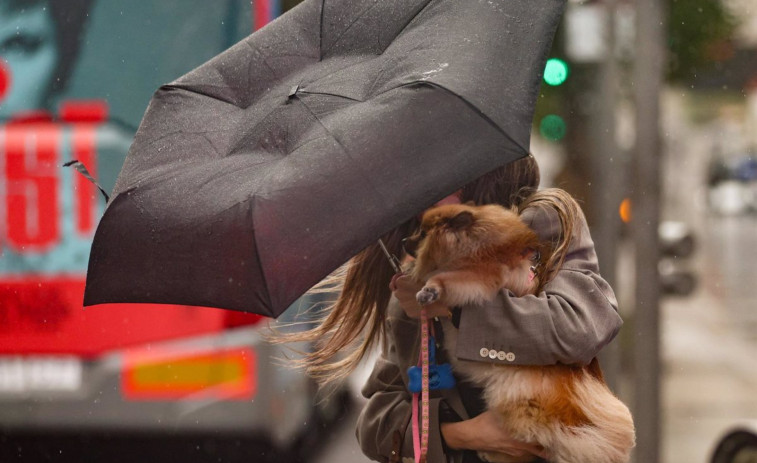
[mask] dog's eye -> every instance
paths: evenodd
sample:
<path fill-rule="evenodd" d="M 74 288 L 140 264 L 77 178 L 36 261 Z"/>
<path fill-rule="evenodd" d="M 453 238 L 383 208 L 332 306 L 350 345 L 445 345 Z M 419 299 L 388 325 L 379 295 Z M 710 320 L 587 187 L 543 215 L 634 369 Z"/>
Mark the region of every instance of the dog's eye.
<path fill-rule="evenodd" d="M 410 237 L 402 239 L 402 245 L 404 252 L 414 258 L 416 258 L 417 242 Z"/>
<path fill-rule="evenodd" d="M 417 258 L 416 254 L 418 245 L 426 236 L 426 230 L 421 230 L 419 234 L 402 239 L 401 243 L 404 251 L 413 258 Z"/>

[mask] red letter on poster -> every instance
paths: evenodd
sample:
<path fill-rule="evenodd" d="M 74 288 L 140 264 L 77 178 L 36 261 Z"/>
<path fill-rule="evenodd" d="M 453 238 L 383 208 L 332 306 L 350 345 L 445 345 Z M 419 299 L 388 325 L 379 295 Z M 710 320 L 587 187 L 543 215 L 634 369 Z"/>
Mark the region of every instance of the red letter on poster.
<path fill-rule="evenodd" d="M 58 169 L 60 134 L 60 129 L 52 124 L 11 127 L 6 128 L 6 156 L 5 175 L 7 182 L 7 229 L 9 244 L 15 249 L 21 252 L 35 250 L 56 244 L 59 238 L 58 189 Z"/>
<path fill-rule="evenodd" d="M 95 225 L 94 208 L 94 204 L 96 192 L 94 185 L 82 175 L 76 175 L 74 184 L 75 194 L 75 200 L 76 228 L 79 233 L 86 235 L 94 231 Z M 97 178 L 97 165 L 95 136 L 96 134 L 95 125 L 85 124 L 74 128 L 73 133 L 73 153 L 72 158 L 80 161 L 85 165 L 93 177 Z"/>

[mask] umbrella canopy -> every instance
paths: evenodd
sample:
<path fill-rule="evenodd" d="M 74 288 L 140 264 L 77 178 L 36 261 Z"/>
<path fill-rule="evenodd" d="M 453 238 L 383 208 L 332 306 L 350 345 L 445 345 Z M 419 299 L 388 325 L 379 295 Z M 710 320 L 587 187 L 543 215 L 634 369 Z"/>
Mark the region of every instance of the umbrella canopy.
<path fill-rule="evenodd" d="M 544 64 L 565 2 L 561 0 L 308 0 L 204 65 L 156 91 L 141 123 L 94 239 L 87 278 L 85 305 L 114 302 L 146 302 L 209 306 L 277 316 L 303 293 L 378 237 L 461 186 L 491 170 L 527 154 L 534 107 Z"/>

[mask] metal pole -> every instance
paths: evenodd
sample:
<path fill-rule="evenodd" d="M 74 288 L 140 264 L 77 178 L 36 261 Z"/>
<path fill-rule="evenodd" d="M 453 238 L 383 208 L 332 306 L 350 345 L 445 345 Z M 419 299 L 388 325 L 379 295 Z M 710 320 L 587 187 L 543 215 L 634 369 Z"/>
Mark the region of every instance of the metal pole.
<path fill-rule="evenodd" d="M 616 291 L 618 281 L 616 277 L 617 255 L 617 244 L 620 233 L 620 221 L 618 209 L 625 188 L 617 182 L 623 178 L 623 163 L 621 154 L 616 141 L 616 109 L 619 83 L 617 65 L 615 57 L 615 24 L 616 0 L 607 0 L 602 4 L 605 9 L 605 55 L 599 64 L 597 78 L 599 97 L 598 109 L 594 117 L 592 143 L 593 166 L 592 181 L 600 195 L 595 195 L 596 201 L 595 229 L 592 234 L 596 248 L 602 276 Z M 621 359 L 619 342 L 617 338 L 600 353 L 600 361 L 608 384 L 612 390 L 618 392 Z"/>
<path fill-rule="evenodd" d="M 637 463 L 656 463 L 660 461 L 661 422 L 660 403 L 660 335 L 659 310 L 660 288 L 658 273 L 659 245 L 658 230 L 660 210 L 661 149 L 659 101 L 663 77 L 665 16 L 662 0 L 636 0 L 637 37 L 633 87 L 636 106 L 636 136 L 635 153 L 633 158 L 634 170 L 632 225 L 636 256 L 635 261 L 635 331 L 633 352 L 634 364 L 634 398 L 632 406 L 637 432 L 637 445 L 634 458 Z"/>

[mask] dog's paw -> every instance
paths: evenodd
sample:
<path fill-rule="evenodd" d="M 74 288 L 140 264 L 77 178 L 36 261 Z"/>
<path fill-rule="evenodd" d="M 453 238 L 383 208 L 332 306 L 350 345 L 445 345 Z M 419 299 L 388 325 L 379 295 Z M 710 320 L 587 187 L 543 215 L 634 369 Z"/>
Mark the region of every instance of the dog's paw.
<path fill-rule="evenodd" d="M 419 304 L 423 306 L 436 302 L 439 298 L 440 294 L 439 289 L 433 286 L 427 286 L 423 288 L 416 294 L 416 298 Z"/>

